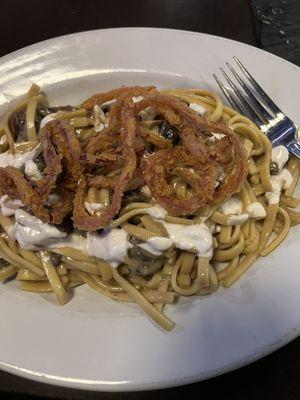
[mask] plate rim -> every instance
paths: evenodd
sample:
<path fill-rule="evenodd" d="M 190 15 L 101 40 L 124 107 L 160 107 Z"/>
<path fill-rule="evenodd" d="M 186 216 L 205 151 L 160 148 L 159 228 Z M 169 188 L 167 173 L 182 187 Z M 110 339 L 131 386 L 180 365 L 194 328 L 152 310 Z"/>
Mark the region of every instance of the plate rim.
<path fill-rule="evenodd" d="M 92 380 L 57 376 L 35 371 L 33 371 L 0 361 L 0 370 L 10 373 L 19 377 L 40 383 L 55 386 L 87 391 L 100 392 L 109 392 L 113 393 L 146 391 L 168 389 L 192 384 L 215 378 L 247 366 L 273 353 L 297 338 L 300 334 L 300 322 L 298 327 L 292 328 L 290 333 L 288 333 L 282 338 L 271 344 L 264 346 L 243 360 L 238 360 L 225 367 L 213 369 L 201 374 L 195 374 L 172 380 L 165 380 L 150 382 L 141 382 L 137 383 L 131 382 L 125 382 L 118 383 L 106 382 L 99 380 Z"/>
<path fill-rule="evenodd" d="M 121 31 L 119 30 L 129 31 L 133 30 L 148 31 L 175 32 L 181 34 L 197 36 L 202 36 L 209 37 L 215 40 L 219 40 L 231 42 L 235 43 L 239 45 L 245 46 L 268 55 L 274 58 L 289 64 L 293 68 L 300 72 L 300 67 L 290 61 L 283 58 L 277 55 L 265 50 L 247 43 L 242 42 L 234 39 L 206 33 L 188 30 L 178 29 L 159 27 L 147 27 L 133 26 L 131 27 L 102 28 L 99 29 L 85 30 L 73 33 L 62 35 L 57 36 L 40 41 L 34 43 L 20 48 L 9 53 L 5 54 L 0 57 L 0 62 L 5 61 L 6 57 L 10 57 L 41 44 L 51 43 L 51 42 L 56 40 L 74 36 L 79 36 L 83 34 L 89 34 L 98 32 L 111 31 Z"/>

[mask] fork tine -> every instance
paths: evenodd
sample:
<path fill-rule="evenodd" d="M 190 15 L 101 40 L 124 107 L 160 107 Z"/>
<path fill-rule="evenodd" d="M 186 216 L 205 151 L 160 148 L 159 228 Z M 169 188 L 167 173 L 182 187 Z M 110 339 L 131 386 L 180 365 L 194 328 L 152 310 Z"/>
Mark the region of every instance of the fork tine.
<path fill-rule="evenodd" d="M 247 70 L 241 62 L 235 55 L 233 58 L 238 65 L 242 71 L 254 88 L 259 94 L 263 99 L 264 101 L 271 110 L 272 112 L 277 113 L 281 113 L 281 111 L 279 108 L 271 99 L 257 82 Z"/>
<path fill-rule="evenodd" d="M 249 89 L 248 87 L 241 78 L 231 65 L 227 62 L 226 64 L 232 73 L 243 89 L 245 91 L 252 102 L 254 106 L 257 110 L 264 118 L 267 123 L 272 121 L 274 119 L 273 118 L 270 114 L 265 108 L 257 99 Z"/>
<path fill-rule="evenodd" d="M 232 88 L 239 99 L 243 105 L 250 117 L 257 125 L 262 126 L 264 125 L 264 122 L 259 115 L 252 106 L 241 93 L 234 83 L 232 81 L 222 67 L 220 70 L 227 81 Z"/>
<path fill-rule="evenodd" d="M 237 110 L 238 111 L 242 114 L 244 114 L 244 112 L 234 98 L 223 84 L 217 76 L 216 74 L 213 74 L 213 76 L 220 88 L 226 98 L 232 107 L 232 108 Z"/>

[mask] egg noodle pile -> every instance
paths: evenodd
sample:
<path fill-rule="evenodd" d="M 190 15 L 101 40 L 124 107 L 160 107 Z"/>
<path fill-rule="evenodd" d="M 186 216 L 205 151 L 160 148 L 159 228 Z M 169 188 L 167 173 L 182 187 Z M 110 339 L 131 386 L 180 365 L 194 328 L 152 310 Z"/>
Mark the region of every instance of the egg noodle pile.
<path fill-rule="evenodd" d="M 70 289 L 83 284 L 116 301 L 137 303 L 153 321 L 166 330 L 171 330 L 175 324 L 164 313 L 164 305 L 175 304 L 179 296 L 206 295 L 217 290 L 219 286 L 230 287 L 260 257 L 268 256 L 285 238 L 291 226 L 299 224 L 300 214 L 294 209 L 300 204 L 294 193 L 299 177 L 299 161 L 288 153 L 282 145 L 272 149 L 270 141 L 253 122 L 224 105 L 217 95 L 205 90 L 158 90 L 154 87 L 124 87 L 97 94 L 77 106 L 49 107 L 45 96 L 37 85 L 33 85 L 27 94 L 6 113 L 0 126 L 0 281 L 16 279 L 24 291 L 55 294 L 60 305 L 67 303 Z"/>

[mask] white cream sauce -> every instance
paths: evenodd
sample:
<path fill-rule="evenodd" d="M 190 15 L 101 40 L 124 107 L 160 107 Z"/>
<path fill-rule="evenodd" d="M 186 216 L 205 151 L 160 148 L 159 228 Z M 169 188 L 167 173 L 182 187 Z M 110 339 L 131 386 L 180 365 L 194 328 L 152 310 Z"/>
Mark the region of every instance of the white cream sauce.
<path fill-rule="evenodd" d="M 220 140 L 226 136 L 227 135 L 221 134 L 223 133 L 212 132 L 212 135 L 213 141 L 218 140 Z"/>
<path fill-rule="evenodd" d="M 277 204 L 279 203 L 280 197 L 282 190 L 288 189 L 288 188 L 291 184 L 293 180 L 293 178 L 289 170 L 284 168 L 278 175 L 271 175 L 271 179 L 272 191 L 268 192 L 266 192 L 266 196 L 268 200 L 269 204 Z"/>
<path fill-rule="evenodd" d="M 151 207 L 147 209 L 147 213 L 153 218 L 155 219 L 159 219 L 160 220 L 165 218 L 167 214 L 167 212 L 164 208 L 159 205 L 157 205 L 152 207 Z"/>
<path fill-rule="evenodd" d="M 232 196 L 232 197 L 225 201 L 220 207 L 222 213 L 226 215 L 237 215 L 242 213 L 243 205 L 241 199 L 235 196 Z"/>
<path fill-rule="evenodd" d="M 49 248 L 56 240 L 61 238 L 65 238 L 67 234 L 58 230 L 55 226 L 43 222 L 39 219 L 29 214 L 25 211 L 21 209 L 17 209 L 15 212 L 15 224 L 9 228 L 9 235 L 17 240 L 22 248 L 27 249 L 35 250 L 40 247 L 44 247 Z"/>
<path fill-rule="evenodd" d="M 288 188 L 291 184 L 293 180 L 292 176 L 288 169 L 283 168 L 288 160 L 289 156 L 288 150 L 283 146 L 278 146 L 273 148 L 272 149 L 272 153 L 271 157 L 272 161 L 276 163 L 278 167 L 279 173 L 276 175 L 271 175 L 270 179 L 272 187 L 272 191 L 266 192 L 266 196 L 270 205 L 278 204 L 280 200 L 280 196 L 282 191 Z"/>
<path fill-rule="evenodd" d="M 213 132 L 211 132 L 211 136 L 207 137 L 206 138 L 205 140 L 210 144 L 214 143 L 217 140 L 221 140 L 224 136 L 225 138 L 225 135 L 221 133 Z M 218 168 L 222 168 L 223 171 L 223 168 L 218 166 Z"/>
<path fill-rule="evenodd" d="M 207 257 L 211 258 L 213 253 L 213 244 L 212 235 L 209 228 L 203 223 L 199 224 L 188 225 L 168 223 L 163 221 L 163 225 L 164 225 L 168 233 L 170 238 L 175 246 L 181 250 L 194 251 L 200 256 Z"/>
<path fill-rule="evenodd" d="M 107 229 L 100 233 L 94 232 L 90 232 L 87 234 L 88 248 L 88 253 L 91 255 L 104 260 L 108 262 L 112 267 L 116 267 L 122 263 L 125 259 L 127 252 L 132 246 L 128 240 L 128 236 L 129 236 L 125 230 L 115 228 L 117 229 Z"/>
<path fill-rule="evenodd" d="M 25 175 L 29 178 L 30 181 L 35 182 L 41 179 L 42 179 L 43 176 L 38 169 L 38 167 L 36 163 L 32 160 L 27 160 L 25 163 L 25 167 L 24 171 Z"/>
<path fill-rule="evenodd" d="M 190 103 L 189 105 L 189 109 L 190 108 L 195 111 L 201 116 L 204 116 L 206 114 L 207 110 L 207 109 L 200 105 L 195 103 Z"/>
<path fill-rule="evenodd" d="M 147 213 L 153 218 L 157 220 L 161 220 L 169 235 L 169 239 L 171 240 L 171 244 L 169 247 L 173 244 L 176 247 L 183 250 L 191 251 L 195 251 L 198 255 L 206 257 L 212 257 L 213 249 L 212 238 L 212 234 L 210 230 L 204 223 L 188 225 L 169 223 L 162 220 L 167 216 L 167 211 L 159 205 L 156 205 L 147 209 Z M 151 251 L 149 246 L 146 246 L 145 250 Z"/>
<path fill-rule="evenodd" d="M 40 144 L 33 149 L 27 152 L 21 153 L 17 153 L 13 154 L 8 151 L 5 152 L 0 154 L 0 167 L 12 166 L 19 169 L 20 168 L 24 166 L 27 161 L 31 161 L 39 154 L 40 150 Z"/>
<path fill-rule="evenodd" d="M 112 230 L 107 229 L 100 233 L 94 232 L 89 232 L 86 238 L 76 233 L 67 236 L 67 234 L 58 230 L 54 225 L 48 224 L 20 209 L 15 210 L 15 224 L 9 228 L 9 235 L 13 238 L 17 240 L 22 248 L 30 250 L 40 250 L 44 248 L 53 248 L 70 247 L 78 249 L 89 255 L 100 258 L 110 263 L 113 267 L 117 267 L 120 263 L 124 262 L 128 249 L 132 247 L 128 239 L 128 234 L 122 229 L 117 228 Z"/>
<path fill-rule="evenodd" d="M 232 197 L 224 202 L 220 207 L 221 212 L 226 215 L 228 215 L 228 217 L 227 221 L 228 225 L 234 225 L 243 224 L 249 217 L 250 216 L 246 213 L 242 213 L 243 209 L 243 204 L 241 200 L 241 199 L 236 196 L 232 196 Z"/>
<path fill-rule="evenodd" d="M 94 128 L 95 132 L 99 132 L 103 130 L 104 128 L 108 126 L 109 120 L 109 119 L 105 114 L 101 108 L 97 105 L 95 105 L 94 108 Z"/>
<path fill-rule="evenodd" d="M 133 96 L 132 99 L 133 102 L 136 103 L 141 101 L 145 98 L 142 96 Z"/>
<path fill-rule="evenodd" d="M 289 157 L 289 153 L 286 147 L 281 145 L 273 148 L 272 147 L 272 152 L 271 157 L 272 161 L 276 163 L 278 166 L 279 172 L 281 172 Z"/>
<path fill-rule="evenodd" d="M 90 215 L 97 214 L 98 212 L 99 211 L 104 209 L 105 207 L 106 206 L 102 203 L 89 202 L 85 201 L 84 204 L 86 209 Z"/>
<path fill-rule="evenodd" d="M 88 239 L 82 236 L 78 233 L 72 233 L 65 237 L 51 243 L 49 247 L 50 248 L 57 248 L 68 247 L 80 250 L 86 254 L 88 254 Z"/>
<path fill-rule="evenodd" d="M 266 217 L 266 212 L 262 204 L 258 202 L 254 202 L 250 204 L 249 204 L 247 208 L 247 212 L 249 213 L 249 217 L 255 219 L 261 219 Z"/>
<path fill-rule="evenodd" d="M 10 199 L 8 195 L 3 195 L 0 199 L 0 205 L 1 211 L 4 216 L 13 216 L 18 208 L 23 207 L 24 205 L 21 200 L 15 199 Z"/>
<path fill-rule="evenodd" d="M 244 213 L 245 214 L 233 215 L 229 215 L 227 221 L 228 225 L 232 225 L 230 226 L 242 224 L 248 220 L 249 216 L 248 214 Z"/>
<path fill-rule="evenodd" d="M 141 248 L 153 254 L 158 256 L 162 254 L 162 252 L 166 250 L 171 247 L 173 243 L 171 239 L 170 238 L 162 237 L 153 237 L 151 238 L 150 238 L 145 242 L 138 245 Z"/>

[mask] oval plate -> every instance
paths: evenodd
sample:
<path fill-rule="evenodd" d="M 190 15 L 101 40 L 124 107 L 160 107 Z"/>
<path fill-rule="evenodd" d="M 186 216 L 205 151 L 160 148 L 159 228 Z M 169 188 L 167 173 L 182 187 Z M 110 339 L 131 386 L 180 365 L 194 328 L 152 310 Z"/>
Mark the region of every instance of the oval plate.
<path fill-rule="evenodd" d="M 102 297 L 85 286 L 78 288 L 70 302 L 64 307 L 57 306 L 50 296 L 41 296 L 19 291 L 15 282 L 2 285 L 0 293 L 1 331 L 0 368 L 22 376 L 44 382 L 90 390 L 123 391 L 161 388 L 185 384 L 218 375 L 251 362 L 278 348 L 297 336 L 300 330 L 300 270 L 297 260 L 299 256 L 299 229 L 293 229 L 282 247 L 266 258 L 260 258 L 253 268 L 231 289 L 221 289 L 211 296 L 180 300 L 178 305 L 167 307 L 167 313 L 177 324 L 171 333 L 163 332 L 149 321 L 135 305 L 119 304 Z M 300 69 L 278 57 L 246 45 L 217 37 L 189 32 L 158 29 L 125 28 L 93 31 L 66 36 L 36 44 L 1 58 L 0 75 L 0 111 L 2 115 L 10 100 L 22 95 L 34 81 L 44 89 L 52 104 L 77 104 L 92 94 L 123 85 L 154 84 L 161 88 L 175 88 L 196 87 L 219 91 L 211 75 L 235 55 L 240 58 L 277 103 L 297 122 L 300 99 Z"/>

